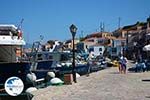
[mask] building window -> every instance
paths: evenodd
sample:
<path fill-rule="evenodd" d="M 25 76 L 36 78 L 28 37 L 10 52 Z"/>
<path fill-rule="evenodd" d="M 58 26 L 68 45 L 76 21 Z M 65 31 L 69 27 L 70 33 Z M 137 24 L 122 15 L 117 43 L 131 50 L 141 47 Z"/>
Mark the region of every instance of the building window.
<path fill-rule="evenodd" d="M 102 48 L 99 48 L 99 51 L 102 51 Z"/>
<path fill-rule="evenodd" d="M 117 52 L 117 48 L 112 48 L 112 53 L 116 53 Z"/>
<path fill-rule="evenodd" d="M 98 40 L 98 43 L 102 44 L 103 43 L 103 39 L 99 39 L 101 40 Z"/>
<path fill-rule="evenodd" d="M 93 52 L 94 50 L 94 48 L 90 48 L 89 51 L 89 52 Z"/>
<path fill-rule="evenodd" d="M 86 49 L 88 49 L 88 45 L 86 45 Z"/>
<path fill-rule="evenodd" d="M 94 42 L 94 39 L 90 39 L 92 40 L 88 40 L 88 42 Z"/>

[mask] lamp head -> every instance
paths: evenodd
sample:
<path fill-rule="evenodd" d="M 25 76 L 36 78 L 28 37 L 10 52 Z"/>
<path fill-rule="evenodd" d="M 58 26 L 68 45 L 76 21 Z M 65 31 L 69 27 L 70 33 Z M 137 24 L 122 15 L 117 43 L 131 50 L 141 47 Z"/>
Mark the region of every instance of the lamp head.
<path fill-rule="evenodd" d="M 77 28 L 73 23 L 70 27 L 70 31 L 72 34 L 72 36 L 75 36 L 76 34 Z"/>

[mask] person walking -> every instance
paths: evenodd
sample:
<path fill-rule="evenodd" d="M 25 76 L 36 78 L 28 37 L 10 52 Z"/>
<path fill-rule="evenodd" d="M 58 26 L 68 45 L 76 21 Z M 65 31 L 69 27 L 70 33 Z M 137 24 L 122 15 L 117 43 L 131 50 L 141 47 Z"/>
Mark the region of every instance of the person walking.
<path fill-rule="evenodd" d="M 120 61 L 120 72 L 126 74 L 127 64 L 127 58 L 125 56 L 121 56 L 120 59 L 119 63 Z"/>

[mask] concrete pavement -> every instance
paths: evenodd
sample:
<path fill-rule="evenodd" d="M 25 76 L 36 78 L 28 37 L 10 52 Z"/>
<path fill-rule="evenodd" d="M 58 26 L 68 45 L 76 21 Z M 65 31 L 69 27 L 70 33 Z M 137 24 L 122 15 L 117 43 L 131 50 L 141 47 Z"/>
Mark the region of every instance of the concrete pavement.
<path fill-rule="evenodd" d="M 146 79 L 150 79 L 150 72 L 138 73 L 131 73 L 127 72 L 127 74 L 119 74 L 118 72 L 118 68 L 113 67 L 107 69 L 92 73 L 91 73 L 89 77 L 85 76 L 83 76 L 77 79 L 77 83 L 73 83 L 72 85 L 54 86 L 50 86 L 46 88 L 33 92 L 34 98 L 33 96 L 33 100 L 150 100 L 150 82 L 144 82 L 141 80 Z M 128 63 L 128 67 L 134 66 L 130 63 Z"/>

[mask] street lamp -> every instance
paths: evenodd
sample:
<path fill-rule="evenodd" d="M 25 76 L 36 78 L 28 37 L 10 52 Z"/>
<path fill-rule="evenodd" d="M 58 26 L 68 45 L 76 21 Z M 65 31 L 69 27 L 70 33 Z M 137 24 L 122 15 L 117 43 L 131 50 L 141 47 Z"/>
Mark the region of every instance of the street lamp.
<path fill-rule="evenodd" d="M 70 27 L 70 31 L 72 35 L 73 43 L 73 51 L 72 49 L 73 53 L 73 57 L 72 68 L 73 80 L 76 84 L 77 80 L 76 82 L 76 77 L 75 64 L 75 49 L 74 42 L 77 29 L 77 28 L 73 23 Z"/>

